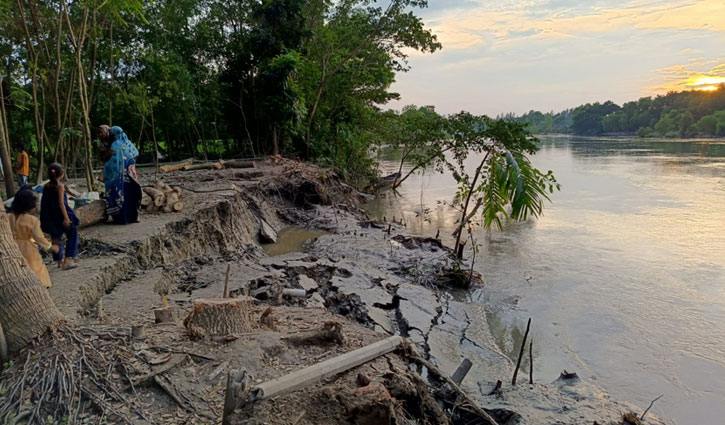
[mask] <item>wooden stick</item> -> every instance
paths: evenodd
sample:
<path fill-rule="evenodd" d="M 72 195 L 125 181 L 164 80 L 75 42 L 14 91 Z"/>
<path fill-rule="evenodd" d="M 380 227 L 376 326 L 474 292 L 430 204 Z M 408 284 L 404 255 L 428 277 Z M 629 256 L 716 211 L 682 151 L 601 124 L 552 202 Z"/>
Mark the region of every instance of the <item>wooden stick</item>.
<path fill-rule="evenodd" d="M 654 403 L 664 396 L 665 395 L 660 395 L 660 396 L 656 398 L 651 402 L 649 406 L 643 413 L 640 418 L 640 420 L 644 420 L 645 415 L 647 414 L 649 410 L 653 407 Z"/>
<path fill-rule="evenodd" d="M 533 385 L 533 337 L 532 337 L 529 348 L 530 362 L 529 376 L 530 380 L 530 384 Z"/>
<path fill-rule="evenodd" d="M 464 358 L 464 359 L 454 373 L 452 379 L 456 384 L 460 385 L 463 380 L 470 370 L 472 366 L 472 362 L 468 358 Z"/>
<path fill-rule="evenodd" d="M 529 331 L 530 330 L 531 318 L 529 318 L 528 321 L 527 326 L 522 343 L 516 367 L 513 375 L 512 382 L 512 386 L 515 386 L 518 372 L 520 367 L 523 355 L 525 350 L 525 346 Z"/>
<path fill-rule="evenodd" d="M 223 294 L 223 298 L 230 298 L 230 291 L 229 287 L 231 268 L 231 263 L 228 263 L 227 266 L 225 282 L 224 290 Z"/>
<path fill-rule="evenodd" d="M 246 402 L 246 392 L 248 388 L 248 379 L 246 371 L 232 370 L 228 376 L 223 412 L 222 425 L 231 425 L 231 416 L 237 408 L 241 407 Z"/>
<path fill-rule="evenodd" d="M 353 368 L 393 351 L 402 344 L 403 338 L 399 336 L 393 336 L 378 342 L 344 354 L 270 381 L 263 383 L 252 389 L 251 401 L 263 400 L 284 395 L 306 387 L 321 380 L 326 379 Z"/>

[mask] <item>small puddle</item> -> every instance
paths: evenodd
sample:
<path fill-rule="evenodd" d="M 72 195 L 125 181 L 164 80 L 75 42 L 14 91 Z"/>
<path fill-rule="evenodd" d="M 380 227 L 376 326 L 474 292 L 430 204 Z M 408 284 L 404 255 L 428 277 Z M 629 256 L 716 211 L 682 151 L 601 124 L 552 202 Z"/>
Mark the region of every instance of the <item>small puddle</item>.
<path fill-rule="evenodd" d="M 328 232 L 317 230 L 313 230 L 301 227 L 292 226 L 281 229 L 278 233 L 278 238 L 276 243 L 264 244 L 262 246 L 268 256 L 278 256 L 293 252 L 304 252 L 314 240 Z"/>

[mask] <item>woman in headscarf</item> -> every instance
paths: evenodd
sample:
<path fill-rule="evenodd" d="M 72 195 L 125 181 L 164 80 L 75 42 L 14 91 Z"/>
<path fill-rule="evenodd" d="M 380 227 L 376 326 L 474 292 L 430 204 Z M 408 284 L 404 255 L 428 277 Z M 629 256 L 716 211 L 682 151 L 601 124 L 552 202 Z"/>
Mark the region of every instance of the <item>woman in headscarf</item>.
<path fill-rule="evenodd" d="M 102 124 L 99 128 L 99 135 L 102 141 L 101 150 L 102 157 L 106 161 L 103 174 L 106 192 L 106 200 L 107 204 L 106 213 L 116 224 L 125 224 L 138 222 L 138 216 L 142 195 L 141 187 L 138 182 L 135 165 L 139 152 L 120 127 L 110 127 Z"/>

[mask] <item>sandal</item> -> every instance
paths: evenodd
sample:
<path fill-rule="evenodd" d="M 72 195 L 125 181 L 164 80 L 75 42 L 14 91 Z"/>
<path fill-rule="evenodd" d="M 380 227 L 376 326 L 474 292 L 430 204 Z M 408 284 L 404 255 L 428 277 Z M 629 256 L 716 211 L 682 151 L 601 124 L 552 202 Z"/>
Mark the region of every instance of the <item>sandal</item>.
<path fill-rule="evenodd" d="M 75 268 L 79 265 L 76 263 L 72 263 L 62 268 L 64 270 L 70 270 Z"/>

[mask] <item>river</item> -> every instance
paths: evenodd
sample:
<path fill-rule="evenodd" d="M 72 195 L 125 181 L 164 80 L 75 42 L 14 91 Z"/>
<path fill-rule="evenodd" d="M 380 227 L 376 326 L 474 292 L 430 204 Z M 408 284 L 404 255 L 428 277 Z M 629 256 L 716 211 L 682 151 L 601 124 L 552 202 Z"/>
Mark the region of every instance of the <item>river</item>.
<path fill-rule="evenodd" d="M 614 396 L 645 407 L 657 396 L 664 395 L 651 410 L 675 424 L 722 425 L 725 414 L 725 141 L 682 141 L 542 136 L 542 148 L 531 161 L 542 170 L 552 170 L 562 186 L 539 220 L 510 224 L 502 231 L 475 231 L 480 248 L 474 267 L 484 276 L 485 288 L 470 294 L 469 301 L 484 304 L 495 336 L 503 351 L 512 355 L 528 316 L 533 318 L 532 332 L 535 350 L 535 373 L 539 381 L 553 381 L 564 368 L 596 383 Z M 446 240 L 456 221 L 456 213 L 448 205 L 456 192 L 453 178 L 429 171 L 406 180 L 396 197 L 389 193 L 368 205 L 371 216 L 404 218 L 409 232 L 431 236 L 439 230 Z M 381 153 L 381 175 L 397 171 L 399 155 L 389 150 Z"/>

